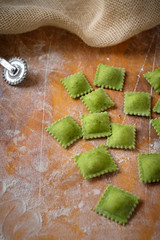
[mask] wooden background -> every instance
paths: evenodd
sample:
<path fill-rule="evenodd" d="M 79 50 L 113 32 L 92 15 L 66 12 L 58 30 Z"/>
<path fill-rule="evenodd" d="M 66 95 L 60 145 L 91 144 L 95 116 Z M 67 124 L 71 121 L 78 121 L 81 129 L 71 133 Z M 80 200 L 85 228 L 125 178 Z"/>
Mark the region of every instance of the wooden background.
<path fill-rule="evenodd" d="M 15 56 L 20 56 L 28 62 L 28 75 L 26 80 L 16 88 L 6 84 L 0 74 L 0 221 L 1 227 L 0 239 L 15 240 L 23 239 L 42 240 L 122 240 L 160 240 L 160 184 L 140 184 L 138 173 L 137 154 L 147 152 L 160 152 L 160 141 L 155 131 L 151 126 L 149 122 L 151 118 L 125 115 L 123 109 L 125 91 L 142 91 L 152 93 L 152 109 L 159 97 L 144 78 L 143 74 L 158 67 L 160 63 L 160 48 L 159 27 L 142 33 L 123 43 L 116 46 L 103 48 L 93 48 L 88 46 L 76 36 L 64 30 L 48 27 L 44 27 L 35 31 L 20 35 L 0 36 L 0 56 L 8 59 Z M 72 100 L 59 80 L 69 75 L 82 71 L 86 76 L 92 86 L 97 66 L 100 63 L 126 68 L 126 77 L 123 92 L 105 89 L 116 105 L 108 110 L 112 123 L 136 124 L 136 150 L 124 150 L 108 149 L 119 167 L 119 171 L 112 174 L 108 174 L 91 180 L 84 180 L 73 160 L 73 156 L 102 144 L 106 144 L 106 139 L 86 140 L 80 139 L 66 150 L 61 147 L 56 140 L 45 131 L 45 127 L 66 115 L 71 115 L 80 125 L 80 115 L 89 113 L 80 99 Z M 141 201 L 128 224 L 124 227 L 95 213 L 93 209 L 109 183 L 140 196 Z M 152 118 L 158 117 L 158 114 L 152 113 Z"/>

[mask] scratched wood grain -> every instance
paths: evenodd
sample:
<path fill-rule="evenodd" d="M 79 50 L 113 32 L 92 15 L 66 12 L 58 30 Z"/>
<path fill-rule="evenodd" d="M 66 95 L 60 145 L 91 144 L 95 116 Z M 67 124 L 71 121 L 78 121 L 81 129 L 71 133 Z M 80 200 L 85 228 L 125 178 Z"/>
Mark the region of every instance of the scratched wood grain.
<path fill-rule="evenodd" d="M 29 72 L 26 81 L 16 87 L 12 87 L 6 84 L 0 76 L 0 162 L 0 239 L 19 240 L 19 239 L 56 240 L 66 239 L 71 240 L 105 240 L 151 240 L 160 240 L 160 219 L 159 215 L 160 207 L 160 184 L 143 184 L 139 182 L 137 158 L 137 153 L 150 152 L 160 152 L 160 142 L 156 133 L 149 123 L 150 119 L 159 115 L 152 112 L 151 118 L 125 115 L 123 111 L 124 91 L 142 91 L 152 93 L 152 109 L 158 99 L 158 94 L 152 89 L 143 76 L 145 72 L 154 70 L 160 63 L 160 46 L 159 27 L 142 33 L 123 43 L 116 46 L 101 49 L 89 47 L 74 35 L 63 30 L 50 27 L 45 27 L 29 33 L 17 35 L 0 36 L 0 56 L 8 59 L 14 56 L 19 56 L 27 60 Z M 70 115 L 80 124 L 80 115 L 90 113 L 80 100 L 71 99 L 61 83 L 60 79 L 74 73 L 81 71 L 85 74 L 91 85 L 96 89 L 93 85 L 96 69 L 99 63 L 126 68 L 126 74 L 125 83 L 123 92 L 105 89 L 116 105 L 108 110 L 112 122 L 136 125 L 136 150 L 124 150 L 108 149 L 119 167 L 119 171 L 112 174 L 108 174 L 88 181 L 83 179 L 74 161 L 72 156 L 93 148 L 98 145 L 106 143 L 106 139 L 80 140 L 65 150 L 45 131 L 45 127 L 62 117 Z M 93 209 L 106 187 L 111 183 L 141 197 L 141 201 L 128 224 L 124 227 L 95 213 Z"/>

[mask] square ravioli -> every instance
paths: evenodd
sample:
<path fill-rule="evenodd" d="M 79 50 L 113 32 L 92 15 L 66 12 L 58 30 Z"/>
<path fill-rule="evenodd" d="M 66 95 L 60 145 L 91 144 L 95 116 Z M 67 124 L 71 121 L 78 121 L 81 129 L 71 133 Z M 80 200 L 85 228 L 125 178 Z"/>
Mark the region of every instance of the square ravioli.
<path fill-rule="evenodd" d="M 127 92 L 125 93 L 124 110 L 125 114 L 131 115 L 146 116 L 150 116 L 151 112 L 151 95 L 149 93 L 139 92 Z"/>
<path fill-rule="evenodd" d="M 150 121 L 151 123 L 158 135 L 160 138 L 160 118 L 155 118 L 157 119 L 153 119 Z"/>
<path fill-rule="evenodd" d="M 138 155 L 139 174 L 140 180 L 140 181 L 145 183 L 158 182 L 160 181 L 160 153 L 142 153 Z"/>
<path fill-rule="evenodd" d="M 83 139 L 88 139 L 104 137 L 111 135 L 111 126 L 109 118 L 109 114 L 107 112 L 103 112 L 101 113 L 94 113 L 86 115 L 82 115 L 81 117 L 82 125 L 82 129 Z"/>
<path fill-rule="evenodd" d="M 140 198 L 139 197 L 121 189 L 110 184 L 105 191 L 100 200 L 96 206 L 94 210 L 96 212 L 120 224 L 125 225 L 127 222 L 139 201 Z"/>
<path fill-rule="evenodd" d="M 118 169 L 113 159 L 109 153 L 104 145 L 101 145 L 91 150 L 78 155 L 74 157 L 76 163 L 82 174 L 85 179 L 87 179 L 102 175 L 106 173 L 115 171 Z"/>
<path fill-rule="evenodd" d="M 111 89 L 122 91 L 124 82 L 125 70 L 124 68 L 119 68 L 111 66 L 100 64 L 99 64 L 97 69 L 95 78 L 94 83 L 95 86 L 98 86 Z"/>
<path fill-rule="evenodd" d="M 112 130 L 112 134 L 107 140 L 107 146 L 111 148 L 118 148 L 131 149 L 135 149 L 135 129 L 136 129 L 134 125 L 126 125 L 114 123 L 111 123 Z"/>
<path fill-rule="evenodd" d="M 82 132 L 81 128 L 75 120 L 70 116 L 67 116 L 57 121 L 46 128 L 46 132 L 47 131 L 65 148 L 66 148 L 72 144 L 74 142 L 81 137 L 82 137 Z"/>
<path fill-rule="evenodd" d="M 158 69 L 157 69 L 151 72 L 146 73 L 145 75 L 144 73 L 144 76 L 149 83 L 157 93 L 160 93 L 160 68 Z"/>
<path fill-rule="evenodd" d="M 85 105 L 91 113 L 100 112 L 105 110 L 111 107 L 112 106 L 114 106 L 114 103 L 107 94 L 104 89 L 100 88 L 86 95 L 81 97 L 81 99 Z"/>
<path fill-rule="evenodd" d="M 81 96 L 92 91 L 93 90 L 89 83 L 88 82 L 86 78 L 82 72 L 80 72 L 62 79 L 61 80 L 62 83 L 72 98 L 76 98 Z"/>
<path fill-rule="evenodd" d="M 159 98 L 156 104 L 153 109 L 153 112 L 160 113 L 160 98 Z"/>

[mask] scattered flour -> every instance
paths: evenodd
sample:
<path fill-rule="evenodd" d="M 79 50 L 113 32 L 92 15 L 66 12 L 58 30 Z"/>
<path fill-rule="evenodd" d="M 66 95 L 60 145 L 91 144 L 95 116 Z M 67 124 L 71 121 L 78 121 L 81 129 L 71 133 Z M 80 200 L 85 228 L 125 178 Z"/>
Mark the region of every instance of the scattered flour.
<path fill-rule="evenodd" d="M 40 161 L 39 164 L 35 165 L 35 168 L 37 171 L 42 173 L 47 171 L 49 166 L 49 162 L 47 161 Z"/>
<path fill-rule="evenodd" d="M 30 239 L 31 234 L 32 234 L 34 238 L 39 232 L 42 226 L 42 218 L 39 212 L 35 210 L 29 211 L 26 210 L 26 204 L 21 200 L 16 198 L 13 193 L 9 192 L 6 191 L 6 188 L 12 186 L 17 183 L 14 181 L 10 182 L 10 186 L 9 184 L 7 185 L 0 181 L 0 209 L 3 213 L 1 217 L 0 218 L 0 240 L 9 240 L 16 239 L 15 236 L 16 236 L 16 232 L 23 232 L 23 239 L 28 240 Z M 6 202 L 2 199 L 7 197 L 8 201 Z M 7 204 L 7 208 L 6 209 L 6 204 Z M 5 210 L 5 215 L 4 213 Z M 7 227 L 10 226 L 9 228 Z"/>
<path fill-rule="evenodd" d="M 100 194 L 100 190 L 96 189 L 93 189 L 94 196 L 95 195 L 99 195 Z"/>
<path fill-rule="evenodd" d="M 81 201 L 78 205 L 79 208 L 82 208 L 84 205 L 85 204 Z"/>
<path fill-rule="evenodd" d="M 27 149 L 25 146 L 23 146 L 19 148 L 19 151 L 23 153 L 25 153 Z"/>
<path fill-rule="evenodd" d="M 6 130 L 6 134 L 11 137 L 13 137 L 19 134 L 21 132 L 18 130 L 12 130 L 8 129 L 10 130 Z"/>
<path fill-rule="evenodd" d="M 18 136 L 13 139 L 14 144 L 17 145 L 18 142 L 21 141 L 25 140 L 25 138 L 26 138 L 24 134 L 20 135 L 22 136 Z"/>
<path fill-rule="evenodd" d="M 159 152 L 160 150 L 160 143 L 159 139 L 157 139 L 154 141 L 153 148 L 152 152 Z"/>
<path fill-rule="evenodd" d="M 55 218 L 62 216 L 70 216 L 71 211 L 72 209 L 71 208 L 67 208 L 61 207 L 61 208 L 57 210 L 49 211 L 48 214 Z"/>

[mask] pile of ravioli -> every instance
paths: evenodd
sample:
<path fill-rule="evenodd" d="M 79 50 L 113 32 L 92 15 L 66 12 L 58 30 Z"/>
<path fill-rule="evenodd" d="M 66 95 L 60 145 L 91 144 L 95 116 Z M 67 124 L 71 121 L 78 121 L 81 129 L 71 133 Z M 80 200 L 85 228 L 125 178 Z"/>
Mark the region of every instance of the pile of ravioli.
<path fill-rule="evenodd" d="M 115 123 L 111 123 L 108 112 L 103 112 L 115 104 L 104 90 L 104 88 L 114 89 L 112 90 L 122 91 L 125 77 L 125 69 L 106 65 L 100 64 L 97 69 L 94 82 L 94 86 L 101 87 L 93 91 L 93 90 L 83 73 L 80 72 L 60 80 L 71 97 L 72 98 L 80 98 L 91 114 L 81 115 L 81 128 L 78 124 L 71 116 L 66 116 L 47 127 L 46 129 L 65 149 L 80 138 L 87 139 L 101 138 L 107 137 L 107 148 L 131 149 L 135 149 L 136 128 L 135 125 L 128 125 Z M 139 197 L 110 184 L 105 191 L 94 209 L 98 213 L 125 226 L 140 199 Z M 114 160 L 108 151 L 105 145 L 100 145 L 100 146 L 80 154 L 74 157 L 76 163 L 81 173 L 85 179 L 88 179 L 112 172 L 117 171 L 118 168 Z M 160 181 L 160 153 L 142 153 L 138 155 L 139 175 L 140 181 L 145 183 L 158 182 Z M 139 92 L 125 92 L 124 107 L 125 114 L 142 116 L 151 116 L 151 96 L 149 93 Z M 157 70 L 145 74 L 144 76 L 158 94 L 160 91 L 160 69 L 155 69 Z M 150 120 L 152 125 L 160 138 L 160 118 Z M 160 113 L 160 98 L 152 110 L 155 112 Z"/>

